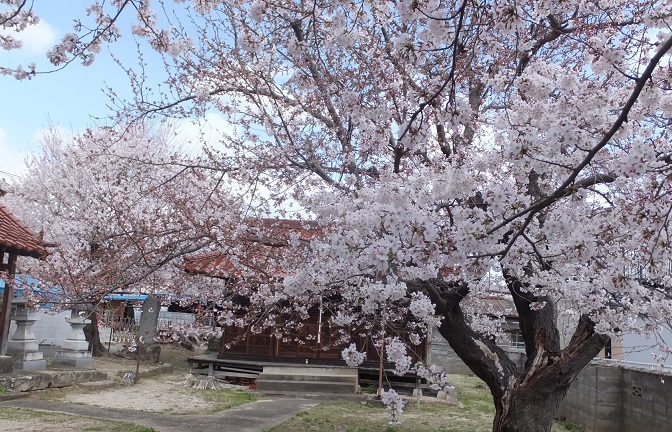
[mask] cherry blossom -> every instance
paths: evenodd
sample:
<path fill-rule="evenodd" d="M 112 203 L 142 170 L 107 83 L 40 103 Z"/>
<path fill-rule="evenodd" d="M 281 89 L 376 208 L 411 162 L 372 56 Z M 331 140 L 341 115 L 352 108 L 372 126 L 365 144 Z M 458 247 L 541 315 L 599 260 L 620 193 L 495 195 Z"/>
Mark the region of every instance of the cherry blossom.
<path fill-rule="evenodd" d="M 403 409 L 405 402 L 401 397 L 394 389 L 390 389 L 383 395 L 381 399 L 387 408 L 390 420 L 389 424 L 393 426 L 399 424 L 401 417 L 403 413 Z"/>
<path fill-rule="evenodd" d="M 355 344 L 351 344 L 342 351 L 342 357 L 346 362 L 347 365 L 351 367 L 356 367 L 360 365 L 365 359 L 365 353 L 358 352 Z"/>
<path fill-rule="evenodd" d="M 240 289 L 253 301 L 250 311 L 269 311 L 254 322 L 253 331 L 276 325 L 292 304 L 298 317 L 322 299 L 335 298 L 332 325 L 343 325 L 342 345 L 349 346 L 348 331 L 357 325 L 367 337 L 394 337 L 383 330 L 408 317 L 409 331 L 424 338 L 432 325 L 492 392 L 495 406 L 494 431 L 548 431 L 556 408 L 576 375 L 608 342 L 624 332 L 655 333 L 672 314 L 670 259 L 671 173 L 669 124 L 672 105 L 670 57 L 672 12 L 668 3 L 645 0 L 599 0 L 581 3 L 535 0 L 474 3 L 458 1 L 214 1 L 176 2 L 185 10 L 152 9 L 152 4 L 116 1 L 90 9 L 96 32 L 77 29 L 50 53 L 61 66 L 77 59 L 89 64 L 99 45 L 123 36 L 115 26 L 117 14 L 132 11 L 138 16 L 132 31 L 162 55 L 168 77 L 158 93 L 143 82 L 143 74 L 126 65 L 135 94 L 132 100 L 114 102 L 123 107 L 117 118 L 143 120 L 154 115 L 196 118 L 215 110 L 235 126 L 223 139 L 224 150 L 209 149 L 207 164 L 246 194 L 246 215 L 217 228 L 217 236 L 262 240 L 259 217 L 298 217 L 318 222 L 323 234 L 303 241 L 273 238 L 272 266 L 245 265 L 243 241 L 219 242 L 240 269 Z M 483 298 L 493 290 L 512 299 L 526 346 L 527 363 L 521 372 L 497 343 L 504 316 L 489 309 Z M 2 72 L 25 79 L 35 73 L 8 66 Z M 203 282 L 202 293 L 215 297 L 216 284 Z M 198 220 L 214 221 L 211 211 L 193 215 Z M 393 343 L 393 357 L 404 351 Z M 497 284 L 485 283 L 496 272 Z"/>
<path fill-rule="evenodd" d="M 215 191 L 208 197 L 201 196 L 201 188 L 212 189 L 218 180 L 191 165 L 169 141 L 170 133 L 167 128 L 136 125 L 124 131 L 103 128 L 89 131 L 72 138 L 63 137 L 54 131 L 44 138 L 41 154 L 33 156 L 28 165 L 28 173 L 23 180 L 10 186 L 6 204 L 41 231 L 46 241 L 54 245 L 47 259 L 32 263 L 30 273 L 41 280 L 41 286 L 50 297 L 43 299 L 38 291 L 33 298 L 34 302 L 51 303 L 66 309 L 83 304 L 94 310 L 105 296 L 113 292 L 133 290 L 145 294 L 161 294 L 168 300 L 190 290 L 190 280 L 179 265 L 182 257 L 212 247 L 220 233 L 210 228 L 212 221 L 195 210 L 231 205 L 225 190 Z"/>

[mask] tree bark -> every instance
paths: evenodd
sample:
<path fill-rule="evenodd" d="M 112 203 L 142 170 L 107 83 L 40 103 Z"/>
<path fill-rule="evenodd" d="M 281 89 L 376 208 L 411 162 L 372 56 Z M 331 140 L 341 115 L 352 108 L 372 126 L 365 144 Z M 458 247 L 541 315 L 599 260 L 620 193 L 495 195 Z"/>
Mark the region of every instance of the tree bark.
<path fill-rule="evenodd" d="M 493 423 L 493 432 L 529 431 L 534 432 L 550 432 L 555 413 L 577 375 L 603 347 L 608 339 L 605 335 L 596 334 L 590 321 L 584 316 L 577 327 L 572 342 L 561 352 L 560 356 L 550 355 L 544 350 L 537 351 L 537 357 L 526 363 L 525 371 L 509 384 L 507 388 L 499 390 L 503 397 L 494 398 L 496 413 Z"/>
<path fill-rule="evenodd" d="M 102 357 L 107 355 L 108 351 L 102 343 L 101 344 L 98 323 L 98 314 L 96 308 L 92 308 L 88 311 L 87 315 L 91 322 L 84 327 L 85 338 L 89 344 L 89 349 L 92 353 L 92 357 Z"/>
<path fill-rule="evenodd" d="M 561 350 L 556 319 L 556 305 L 549 297 L 539 298 L 524 290 L 520 281 L 508 274 L 507 281 L 513 296 L 526 346 L 527 359 L 523 373 L 516 370 L 516 366 L 501 347 L 497 346 L 494 340 L 471 329 L 459 303 L 470 293 L 466 285 L 444 283 L 437 281 L 421 284 L 414 284 L 414 289 L 423 288 L 437 304 L 437 312 L 444 316 L 438 330 L 454 351 L 471 370 L 487 384 L 493 396 L 496 412 L 493 424 L 493 432 L 550 432 L 553 423 L 554 415 L 572 383 L 581 370 L 597 355 L 607 342 L 608 336 L 596 333 L 592 320 L 586 315 L 582 316 L 567 347 Z M 545 302 L 542 308 L 530 308 L 532 302 Z"/>
<path fill-rule="evenodd" d="M 516 385 L 506 392 L 506 397 L 495 401 L 496 413 L 493 423 L 493 432 L 551 432 L 555 412 L 564 398 L 569 386 L 565 382 L 561 385 L 551 382 L 539 382 L 532 385 Z"/>

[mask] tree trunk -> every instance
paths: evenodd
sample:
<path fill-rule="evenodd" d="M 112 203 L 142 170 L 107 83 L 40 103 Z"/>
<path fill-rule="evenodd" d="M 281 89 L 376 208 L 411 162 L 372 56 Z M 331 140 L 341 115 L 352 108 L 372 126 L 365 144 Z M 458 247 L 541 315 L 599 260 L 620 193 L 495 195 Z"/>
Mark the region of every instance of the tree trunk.
<path fill-rule="evenodd" d="M 492 432 L 550 432 L 554 415 L 576 376 L 599 352 L 607 342 L 608 336 L 596 333 L 593 321 L 586 315 L 581 316 L 569 343 L 564 349 L 560 349 L 560 339 L 557 327 L 555 303 L 551 298 L 535 296 L 524 290 L 524 284 L 504 270 L 504 273 L 518 313 L 520 328 L 525 340 L 527 359 L 523 373 L 519 372 L 504 350 L 489 336 L 475 331 L 470 326 L 459 304 L 470 293 L 467 284 L 443 282 L 438 280 L 413 283 L 413 288 L 425 290 L 436 304 L 436 311 L 444 317 L 438 330 L 455 352 L 474 373 L 486 383 L 492 393 L 496 411 Z M 542 308 L 530 308 L 531 302 L 546 303 Z"/>
<path fill-rule="evenodd" d="M 92 357 L 102 357 L 107 355 L 108 351 L 102 343 L 101 344 L 98 323 L 98 315 L 97 311 L 94 307 L 92 310 L 89 310 L 87 315 L 91 322 L 84 327 L 85 338 L 89 344 L 89 349 L 92 353 Z"/>
<path fill-rule="evenodd" d="M 564 398 L 569 386 L 551 383 L 544 383 L 532 386 L 516 385 L 507 391 L 505 397 L 499 400 L 495 399 L 496 414 L 493 423 L 493 432 L 550 432 L 553 422 L 555 412 Z"/>

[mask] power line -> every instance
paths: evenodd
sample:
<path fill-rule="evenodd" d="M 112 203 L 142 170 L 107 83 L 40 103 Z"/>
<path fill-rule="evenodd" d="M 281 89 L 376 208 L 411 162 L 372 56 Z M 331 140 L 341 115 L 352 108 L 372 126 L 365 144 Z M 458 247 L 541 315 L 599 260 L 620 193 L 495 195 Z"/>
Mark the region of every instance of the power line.
<path fill-rule="evenodd" d="M 0 170 L 0 175 L 5 175 L 10 176 L 15 178 L 19 178 L 22 177 L 16 174 L 15 174 Z"/>

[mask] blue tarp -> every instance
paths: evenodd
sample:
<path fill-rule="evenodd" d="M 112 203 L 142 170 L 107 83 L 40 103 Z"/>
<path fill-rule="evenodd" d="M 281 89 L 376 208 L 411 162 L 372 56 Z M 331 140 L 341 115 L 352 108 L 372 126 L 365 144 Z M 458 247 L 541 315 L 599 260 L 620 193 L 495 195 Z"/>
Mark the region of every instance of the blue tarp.
<path fill-rule="evenodd" d="M 43 289 L 39 287 L 39 281 L 32 277 L 24 275 L 15 275 L 15 283 L 13 297 L 19 297 L 23 295 L 23 291 L 29 286 L 32 292 L 42 297 L 46 300 L 54 300 L 59 294 L 59 290 L 55 288 L 47 289 Z M 0 280 L 0 295 L 4 294 L 5 284 L 5 280 Z M 40 306 L 40 308 L 51 308 L 52 304 L 47 303 Z"/>
<path fill-rule="evenodd" d="M 104 297 L 105 300 L 120 301 L 144 301 L 149 296 L 145 294 L 119 294 L 113 293 Z"/>
<path fill-rule="evenodd" d="M 53 302 L 56 296 L 60 294 L 60 291 L 54 288 L 47 290 L 40 288 L 38 280 L 32 277 L 24 275 L 16 275 L 15 278 L 16 283 L 14 287 L 14 297 L 18 297 L 22 295 L 22 293 L 26 286 L 30 286 L 34 292 L 46 298 L 50 297 Z M 148 294 L 115 293 L 104 296 L 104 300 L 116 301 L 141 302 L 148 298 Z M 4 291 L 4 281 L 0 280 L 0 296 Z M 159 293 L 159 297 L 166 296 Z"/>
<path fill-rule="evenodd" d="M 21 286 L 25 286 L 27 284 L 33 287 L 37 288 L 38 284 L 38 280 L 34 278 L 29 276 L 21 275 L 17 274 L 15 277 L 15 289 L 22 289 Z M 0 279 L 0 292 L 4 292 L 5 282 L 3 279 Z"/>

